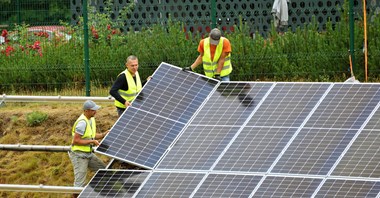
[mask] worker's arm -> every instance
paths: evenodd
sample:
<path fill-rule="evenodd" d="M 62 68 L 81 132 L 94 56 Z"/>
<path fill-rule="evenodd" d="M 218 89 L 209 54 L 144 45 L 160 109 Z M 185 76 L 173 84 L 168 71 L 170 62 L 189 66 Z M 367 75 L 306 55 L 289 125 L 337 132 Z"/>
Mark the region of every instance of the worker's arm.
<path fill-rule="evenodd" d="M 97 133 L 95 136 L 96 139 L 100 139 L 105 137 L 109 132 L 109 130 L 105 131 L 107 132 L 101 133 Z"/>
<path fill-rule="evenodd" d="M 229 54 L 226 52 L 222 52 L 222 53 L 218 61 L 218 65 L 216 70 L 216 74 L 220 74 L 223 68 L 225 60 L 225 57 Z"/>
<path fill-rule="evenodd" d="M 75 145 L 87 145 L 92 144 L 96 146 L 100 145 L 98 144 L 100 143 L 96 140 L 88 140 L 82 139 L 80 134 L 76 133 L 75 132 L 72 144 Z"/>
<path fill-rule="evenodd" d="M 202 64 L 203 60 L 202 62 L 203 53 L 200 53 L 200 54 L 194 62 L 194 63 L 190 66 L 192 71 L 193 70 L 199 65 Z"/>
<path fill-rule="evenodd" d="M 126 102 L 126 100 L 119 94 L 118 90 L 128 90 L 128 83 L 127 83 L 125 74 L 122 74 L 118 76 L 118 77 L 115 81 L 110 90 L 109 94 L 115 98 L 115 100 L 116 100 L 123 104 L 127 103 Z"/>

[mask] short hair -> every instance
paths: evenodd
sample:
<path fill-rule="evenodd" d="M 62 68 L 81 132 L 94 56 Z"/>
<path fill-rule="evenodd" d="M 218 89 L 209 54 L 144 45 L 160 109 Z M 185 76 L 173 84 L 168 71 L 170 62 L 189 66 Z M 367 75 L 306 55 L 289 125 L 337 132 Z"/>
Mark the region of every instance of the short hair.
<path fill-rule="evenodd" d="M 126 63 L 131 60 L 137 60 L 138 59 L 137 56 L 133 55 L 131 55 L 127 57 L 126 62 Z"/>

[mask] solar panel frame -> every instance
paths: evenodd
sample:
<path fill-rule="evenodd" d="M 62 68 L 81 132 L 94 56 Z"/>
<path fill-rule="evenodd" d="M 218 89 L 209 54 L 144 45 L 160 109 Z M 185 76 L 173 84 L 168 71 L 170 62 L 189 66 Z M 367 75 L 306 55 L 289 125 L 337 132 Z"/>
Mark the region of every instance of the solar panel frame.
<path fill-rule="evenodd" d="M 188 121 L 215 90 L 219 81 L 193 73 L 184 72 L 179 68 L 166 63 L 162 63 L 152 76 L 152 79 L 147 82 L 137 97 L 117 121 L 95 151 L 102 154 L 127 162 L 146 169 L 152 169 L 176 138 Z M 171 105 L 173 101 L 167 100 L 161 100 L 158 104 L 156 100 L 152 102 L 149 97 L 165 96 L 179 103 L 178 105 Z M 160 85 L 164 84 L 170 86 L 165 82 L 171 82 L 169 91 Z M 160 109 L 164 108 L 169 110 L 156 112 L 156 108 Z M 154 132 L 159 129 L 159 133 Z M 149 146 L 149 142 L 154 144 Z M 153 87 L 160 87 L 156 89 Z M 173 125 L 173 127 L 168 126 Z"/>
<path fill-rule="evenodd" d="M 374 161 L 378 155 L 375 144 L 380 136 L 377 136 L 380 113 L 380 84 L 309 83 L 263 82 L 256 83 L 244 82 L 222 83 L 214 87 L 196 109 L 191 110 L 191 116 L 173 113 L 175 107 L 168 111 L 152 111 L 154 104 L 147 108 L 142 104 L 133 110 L 139 114 L 151 114 L 161 119 L 168 120 L 173 124 L 181 124 L 181 130 L 177 130 L 169 139 L 161 138 L 169 141 L 155 160 L 146 167 L 153 169 L 146 172 L 142 182 L 132 197 L 172 196 L 177 197 L 201 197 L 205 196 L 226 197 L 237 195 L 248 197 L 317 197 L 332 196 L 359 197 L 363 196 L 380 197 L 380 178 L 377 173 L 380 168 Z M 233 116 L 226 119 L 214 118 L 218 113 L 227 111 L 214 108 L 228 103 Z M 363 171 L 359 174 L 348 174 L 358 170 L 365 166 L 372 166 L 371 170 Z M 262 87 L 261 99 L 252 88 L 257 85 Z M 359 160 L 363 156 L 369 158 L 364 162 Z M 346 110 L 349 105 L 353 105 L 353 109 Z M 112 186 L 103 185 L 99 184 L 99 188 Z M 351 168 L 346 166 L 356 162 Z M 295 111 L 296 115 L 287 116 Z M 224 102 L 217 101 L 224 97 Z M 281 101 L 288 102 L 283 106 Z M 360 191 L 355 189 L 361 185 Z M 149 96 L 149 91 L 143 94 Z M 269 115 L 272 119 L 264 118 Z M 368 146 L 363 144 L 369 142 Z"/>

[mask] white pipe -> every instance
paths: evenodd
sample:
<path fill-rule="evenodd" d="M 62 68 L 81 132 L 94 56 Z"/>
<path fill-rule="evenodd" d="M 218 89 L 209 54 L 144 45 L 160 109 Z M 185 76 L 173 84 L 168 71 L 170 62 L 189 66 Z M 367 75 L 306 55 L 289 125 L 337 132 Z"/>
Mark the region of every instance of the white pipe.
<path fill-rule="evenodd" d="M 85 188 L 79 187 L 59 186 L 46 186 L 42 184 L 38 185 L 27 185 L 7 184 L 0 184 L 0 191 L 14 191 L 33 192 L 41 192 L 60 193 L 78 193 L 78 194 Z"/>
<path fill-rule="evenodd" d="M 90 100 L 102 102 L 113 102 L 114 98 L 112 96 L 104 97 L 94 97 L 74 96 L 59 96 L 61 95 L 55 96 L 29 96 L 9 95 L 4 94 L 0 96 L 0 101 L 5 102 L 41 102 L 60 101 L 80 102 L 84 102 L 84 101 L 89 99 Z"/>
<path fill-rule="evenodd" d="M 70 150 L 70 146 L 57 146 L 39 145 L 29 145 L 11 144 L 0 144 L 0 150 L 20 151 L 42 151 L 61 152 L 66 152 Z"/>

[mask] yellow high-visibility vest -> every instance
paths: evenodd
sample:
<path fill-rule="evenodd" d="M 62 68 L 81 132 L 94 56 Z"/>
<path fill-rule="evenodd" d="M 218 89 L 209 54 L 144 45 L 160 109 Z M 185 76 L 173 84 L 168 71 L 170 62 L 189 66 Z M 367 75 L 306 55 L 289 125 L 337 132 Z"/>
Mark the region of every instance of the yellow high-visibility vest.
<path fill-rule="evenodd" d="M 126 68 L 126 70 L 119 74 L 120 76 L 123 72 L 125 74 L 128 85 L 128 90 L 118 90 L 118 93 L 127 101 L 132 102 L 135 98 L 136 96 L 142 88 L 142 85 L 139 74 L 137 71 L 135 75 L 136 77 L 136 84 L 135 82 L 132 75 L 130 73 Z M 121 108 L 126 108 L 125 104 L 120 103 L 119 101 L 115 100 L 114 103 L 115 106 Z"/>
<path fill-rule="evenodd" d="M 213 60 L 211 60 L 210 39 L 211 38 L 208 38 L 204 39 L 204 53 L 202 58 L 203 64 L 203 68 L 206 76 L 210 77 L 214 77 L 216 70 L 218 66 L 218 61 L 222 53 L 223 49 L 223 42 L 225 38 L 221 37 L 220 41 L 217 46 L 216 49 Z M 229 75 L 232 71 L 231 58 L 231 53 L 225 57 L 225 61 L 222 69 L 220 75 L 221 77 Z"/>
<path fill-rule="evenodd" d="M 96 131 L 96 126 L 95 119 L 93 116 L 91 119 L 91 126 L 89 121 L 87 118 L 83 113 L 76 121 L 72 129 L 72 137 L 74 137 L 76 127 L 79 121 L 84 120 L 86 123 L 86 128 L 84 133 L 81 138 L 86 140 L 90 140 L 95 139 Z M 88 145 L 72 145 L 71 148 L 72 152 L 73 151 L 92 152 L 92 145 L 90 144 Z"/>

